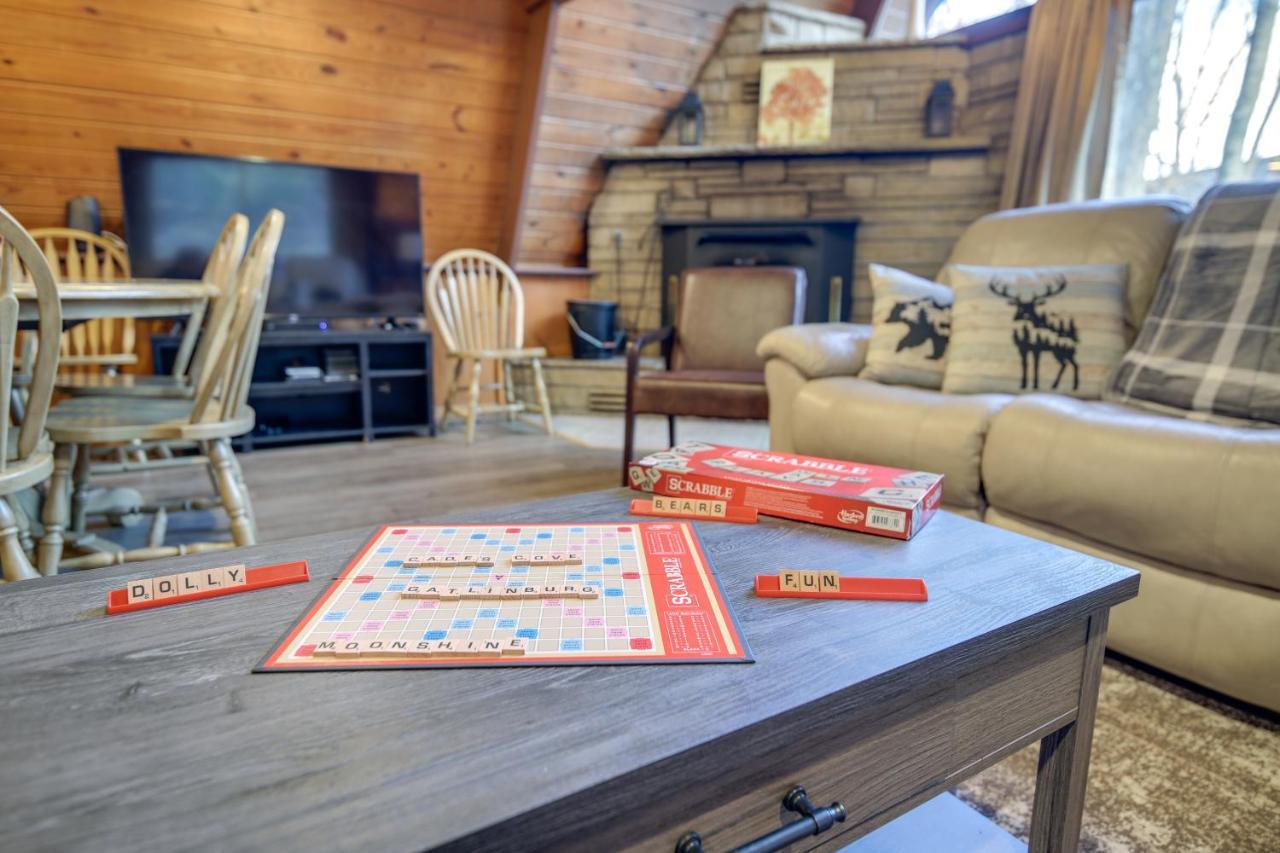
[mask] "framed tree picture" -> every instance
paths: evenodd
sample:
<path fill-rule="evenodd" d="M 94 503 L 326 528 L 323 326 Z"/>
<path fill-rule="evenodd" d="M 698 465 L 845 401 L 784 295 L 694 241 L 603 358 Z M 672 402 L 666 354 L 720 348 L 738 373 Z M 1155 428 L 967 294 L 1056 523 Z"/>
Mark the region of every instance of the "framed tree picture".
<path fill-rule="evenodd" d="M 763 146 L 789 146 L 824 143 L 830 138 L 834 66 L 833 58 L 814 58 L 765 60 L 761 67 L 759 112 L 757 144 Z"/>

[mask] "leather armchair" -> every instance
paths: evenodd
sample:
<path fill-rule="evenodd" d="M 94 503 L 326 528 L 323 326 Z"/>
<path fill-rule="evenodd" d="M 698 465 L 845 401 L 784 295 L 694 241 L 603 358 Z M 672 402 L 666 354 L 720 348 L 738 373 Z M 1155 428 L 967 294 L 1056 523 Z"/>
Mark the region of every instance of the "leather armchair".
<path fill-rule="evenodd" d="M 669 443 L 675 444 L 675 416 L 684 415 L 740 419 L 767 419 L 769 407 L 764 378 L 764 359 L 755 353 L 759 340 L 770 330 L 802 322 L 805 305 L 806 278 L 803 269 L 787 267 L 712 267 L 686 270 L 682 276 L 676 325 L 640 335 L 628 343 L 625 428 L 622 482 L 626 485 L 626 467 L 633 454 L 635 415 L 643 413 L 668 415 Z M 642 372 L 638 369 L 641 351 L 655 343 L 661 343 L 666 370 Z"/>

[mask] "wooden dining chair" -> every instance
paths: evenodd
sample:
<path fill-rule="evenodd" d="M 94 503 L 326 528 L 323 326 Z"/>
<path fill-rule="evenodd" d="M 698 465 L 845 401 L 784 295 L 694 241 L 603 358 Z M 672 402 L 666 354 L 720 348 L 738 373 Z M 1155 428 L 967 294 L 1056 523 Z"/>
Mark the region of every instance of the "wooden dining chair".
<path fill-rule="evenodd" d="M 230 295 L 234 289 L 237 269 L 244 255 L 249 223 L 243 214 L 235 213 L 228 218 L 211 252 L 201 279 L 217 286 L 220 296 L 189 314 L 172 372 L 168 374 L 114 374 L 82 369 L 73 372 L 61 371 L 57 381 L 58 391 L 75 395 L 188 398 L 193 396 L 200 372 L 206 364 L 209 350 L 225 335 L 230 316 Z M 136 442 L 98 450 L 92 473 L 99 474 L 144 470 L 175 465 L 204 464 L 204 458 L 184 452 L 191 449 L 190 443 L 158 442 Z"/>
<path fill-rule="evenodd" d="M 6 582 L 38 577 L 24 546 L 23 514 L 15 498 L 18 492 L 31 489 L 48 477 L 54 468 L 51 449 L 44 430 L 59 359 L 58 339 L 61 334 L 61 311 L 54 274 L 38 244 L 9 212 L 0 207 L 0 567 Z M 35 290 L 38 313 L 38 347 L 30 366 L 20 426 L 15 430 L 9 426 L 14 418 L 12 388 L 19 307 L 13 284 L 21 278 L 30 281 Z"/>
<path fill-rule="evenodd" d="M 89 371 L 61 372 L 57 381 L 58 390 L 73 394 L 143 397 L 192 397 L 201 372 L 207 363 L 209 352 L 216 346 L 220 346 L 231 317 L 231 296 L 235 289 L 238 268 L 244 255 L 250 221 L 243 214 L 234 213 L 227 220 L 211 252 L 203 272 L 202 281 L 216 285 L 220 295 L 209 305 L 203 306 L 189 316 L 171 374 L 158 375 L 136 374 L 107 374 Z"/>
<path fill-rule="evenodd" d="M 60 566 L 87 568 L 256 544 L 256 532 L 252 506 L 230 439 L 252 431 L 256 415 L 246 402 L 259 341 L 273 266 L 284 223 L 284 214 L 272 209 L 260 225 L 238 269 L 225 335 L 209 346 L 193 397 L 147 399 L 99 396 L 75 396 L 56 405 L 49 414 L 48 431 L 55 444 L 53 470 L 43 513 L 45 533 L 38 546 L 39 571 L 54 575 Z M 146 548 L 102 551 L 62 562 L 67 527 L 82 529 L 91 468 L 83 462 L 92 446 L 133 441 L 186 440 L 199 443 L 218 493 L 217 502 L 229 515 L 232 542 L 204 542 L 170 546 L 153 540 Z M 182 498 L 173 505 L 187 509 L 193 502 Z"/>
<path fill-rule="evenodd" d="M 520 281 L 508 265 L 495 256 L 479 250 L 462 249 L 449 252 L 432 264 L 426 285 L 426 295 L 435 327 L 455 363 L 446 389 L 440 429 L 444 428 L 451 413 L 466 419 L 466 444 L 473 442 L 477 413 L 504 412 L 511 418 L 520 411 L 539 411 L 548 435 L 555 434 L 540 360 L 547 354 L 543 347 L 523 347 L 524 301 Z M 537 405 L 516 399 L 511 370 L 512 364 L 527 364 L 532 369 Z M 493 390 L 501 394 L 501 403 L 480 404 L 481 390 Z M 495 365 L 500 381 L 489 383 L 482 382 L 485 363 Z M 468 399 L 464 408 L 454 407 L 454 396 L 465 391 Z M 470 363 L 470 378 L 465 388 L 459 383 L 466 363 Z"/>
<path fill-rule="evenodd" d="M 131 278 L 128 255 L 117 236 L 108 237 L 83 230 L 61 227 L 31 229 L 31 236 L 40 244 L 57 280 L 61 282 L 108 282 Z M 136 321 L 130 317 L 103 317 L 79 324 L 61 335 L 61 368 L 93 366 L 114 373 L 120 366 L 137 364 L 138 359 Z"/>

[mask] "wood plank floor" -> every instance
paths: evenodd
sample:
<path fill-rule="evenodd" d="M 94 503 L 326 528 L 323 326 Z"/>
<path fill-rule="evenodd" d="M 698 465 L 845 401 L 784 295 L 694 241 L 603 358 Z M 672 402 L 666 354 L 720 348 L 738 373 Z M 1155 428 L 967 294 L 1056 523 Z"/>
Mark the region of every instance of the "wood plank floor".
<path fill-rule="evenodd" d="M 263 543 L 327 531 L 617 486 L 620 451 L 586 448 L 559 438 L 551 438 L 522 423 L 513 424 L 480 425 L 475 443 L 468 448 L 457 429 L 436 438 L 409 438 L 260 450 L 240 456 L 258 519 L 260 539 Z M 94 484 L 127 486 L 138 489 L 148 497 L 175 496 L 190 490 L 212 494 L 211 487 L 201 468 L 189 467 L 149 473 L 95 478 Z M 189 541 L 197 531 L 227 530 L 226 516 L 221 511 L 177 514 L 170 522 L 171 541 Z"/>

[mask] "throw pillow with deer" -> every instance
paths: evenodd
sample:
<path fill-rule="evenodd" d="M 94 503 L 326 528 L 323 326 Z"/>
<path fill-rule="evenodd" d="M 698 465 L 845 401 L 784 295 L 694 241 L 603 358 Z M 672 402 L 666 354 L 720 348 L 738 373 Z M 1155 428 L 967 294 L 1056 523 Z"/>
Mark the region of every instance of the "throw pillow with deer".
<path fill-rule="evenodd" d="M 873 328 L 865 368 L 859 376 L 887 384 L 903 384 L 935 389 L 942 387 L 951 327 L 952 292 L 949 288 L 908 272 L 877 264 L 869 264 L 869 273 L 873 296 L 872 315 Z"/>
<path fill-rule="evenodd" d="M 954 291 L 951 343 L 942 390 L 959 393 L 1002 392 L 1007 393 L 1052 392 L 1090 399 L 1099 398 L 1108 377 L 1125 351 L 1124 324 L 1124 295 L 1128 272 L 1126 265 L 1092 265 L 1045 267 L 987 267 L 954 265 L 948 270 Z"/>

